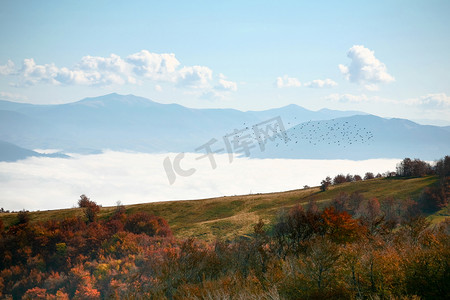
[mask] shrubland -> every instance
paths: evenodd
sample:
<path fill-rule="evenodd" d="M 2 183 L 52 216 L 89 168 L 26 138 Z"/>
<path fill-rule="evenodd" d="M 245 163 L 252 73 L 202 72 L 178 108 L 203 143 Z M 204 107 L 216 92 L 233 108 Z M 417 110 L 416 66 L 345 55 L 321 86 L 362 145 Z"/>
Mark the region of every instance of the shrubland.
<path fill-rule="evenodd" d="M 377 178 L 366 173 L 365 180 L 332 182 L 324 192 L 316 188 L 307 188 L 298 192 L 301 198 L 288 192 L 285 198 L 270 193 L 262 200 L 252 206 L 243 200 L 223 199 L 218 202 L 197 202 L 199 208 L 210 207 L 209 215 L 200 208 L 200 213 L 184 217 L 202 224 L 231 222 L 236 216 L 254 213 L 250 228 L 226 226 L 221 231 L 237 231 L 236 235 L 223 238 L 218 233 L 214 238 L 189 235 L 188 223 L 184 229 L 176 222 L 178 215 L 157 215 L 139 207 L 126 207 L 119 204 L 113 208 L 103 208 L 83 194 L 76 213 L 58 218 L 37 219 L 32 212 L 22 211 L 5 218 L 7 225 L 0 221 L 0 297 L 18 299 L 384 299 L 446 299 L 450 292 L 450 219 L 440 218 L 436 223 L 432 217 L 448 208 L 450 158 L 446 157 L 422 174 L 400 174 L 394 178 Z"/>

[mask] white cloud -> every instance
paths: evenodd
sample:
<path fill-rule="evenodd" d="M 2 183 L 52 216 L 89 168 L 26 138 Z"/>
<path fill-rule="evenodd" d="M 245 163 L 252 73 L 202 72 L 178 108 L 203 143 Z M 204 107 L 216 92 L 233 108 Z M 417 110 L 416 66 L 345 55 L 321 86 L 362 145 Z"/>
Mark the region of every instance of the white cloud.
<path fill-rule="evenodd" d="M 232 91 L 237 91 L 237 85 L 235 82 L 224 80 L 226 79 L 220 78 L 218 82 L 219 82 L 217 86 L 215 87 L 217 90 Z"/>
<path fill-rule="evenodd" d="M 183 86 L 194 88 L 206 88 L 210 86 L 210 82 L 212 78 L 212 70 L 207 67 L 201 66 L 193 66 L 191 67 L 183 67 L 178 73 L 178 77 L 177 81 L 178 85 Z"/>
<path fill-rule="evenodd" d="M 406 101 L 407 104 L 414 105 L 418 105 L 424 108 L 429 109 L 435 109 L 450 108 L 450 96 L 448 96 L 444 93 L 436 93 L 434 94 L 430 94 L 417 98 L 410 99 Z"/>
<path fill-rule="evenodd" d="M 181 165 L 185 168 L 195 168 L 196 172 L 191 177 L 177 177 L 174 185 L 169 185 L 168 178 L 163 166 L 164 159 L 168 156 L 173 159 L 177 153 L 159 154 L 110 152 L 93 155 L 76 155 L 71 159 L 49 158 L 32 158 L 12 163 L 0 162 L 0 188 L 1 206 L 10 210 L 28 209 L 32 210 L 43 209 L 69 208 L 75 206 L 81 194 L 85 194 L 94 201 L 105 206 L 114 206 L 118 200 L 125 204 L 141 203 L 181 199 L 186 200 L 228 195 L 284 191 L 301 188 L 305 185 L 316 186 L 328 175 L 332 176 L 339 173 L 363 174 L 369 171 L 375 173 L 395 170 L 398 159 L 385 160 L 381 159 L 358 161 L 343 160 L 261 159 L 235 158 L 231 165 L 227 154 L 215 155 L 218 167 L 213 170 L 208 159 L 196 160 L 198 153 L 186 153 Z M 273 170 L 270 174 L 260 170 Z"/>
<path fill-rule="evenodd" d="M 338 85 L 336 82 L 330 79 L 326 79 L 324 80 L 316 79 L 318 80 L 313 80 L 310 82 L 305 83 L 304 86 L 314 88 L 328 88 L 333 87 Z"/>
<path fill-rule="evenodd" d="M 79 64 L 77 65 L 77 69 L 79 69 L 88 72 L 102 71 L 116 73 L 125 73 L 128 71 L 129 67 L 125 61 L 117 55 L 111 53 L 110 57 L 88 56 L 83 56 Z"/>
<path fill-rule="evenodd" d="M 9 75 L 14 73 L 15 66 L 13 62 L 11 60 L 7 60 L 9 61 L 4 65 L 0 65 L 0 75 Z"/>
<path fill-rule="evenodd" d="M 389 83 L 395 81 L 394 77 L 388 73 L 385 64 L 379 61 L 374 55 L 375 52 L 361 45 L 355 45 L 349 49 L 347 55 L 351 60 L 350 65 L 346 66 L 341 64 L 338 66 L 341 72 L 349 81 L 364 85 L 367 89 L 372 90 L 377 89 L 377 84 L 382 83 Z"/>
<path fill-rule="evenodd" d="M 31 59 L 24 59 L 22 67 L 20 73 L 23 77 L 25 84 L 33 85 L 41 82 L 53 84 L 58 84 L 58 80 L 54 80 L 58 73 L 58 68 L 53 64 L 37 65 L 32 57 Z"/>
<path fill-rule="evenodd" d="M 134 73 L 139 76 L 143 76 L 150 79 L 168 81 L 175 81 L 177 77 L 176 70 L 180 64 L 173 53 L 168 54 L 166 53 L 162 54 L 152 53 L 147 50 L 143 50 L 139 52 L 131 55 L 126 58 L 126 62 L 131 65 Z"/>
<path fill-rule="evenodd" d="M 290 77 L 287 76 L 289 75 L 285 75 L 282 77 L 277 77 L 276 83 L 275 83 L 277 88 L 294 87 L 299 87 L 301 86 L 301 82 L 296 78 Z"/>
<path fill-rule="evenodd" d="M 277 88 L 295 87 L 299 87 L 302 86 L 302 85 L 300 81 L 296 78 L 292 77 L 287 76 L 289 75 L 285 75 L 282 77 L 277 77 L 275 84 Z M 304 85 L 303 86 L 312 88 L 328 88 L 332 87 L 337 86 L 336 82 L 330 79 L 326 79 L 322 80 L 321 79 L 317 79 L 303 84 Z"/>
<path fill-rule="evenodd" d="M 227 96 L 229 96 L 231 92 L 233 92 L 237 91 L 237 83 L 232 81 L 226 80 L 226 78 L 223 74 L 219 74 L 218 78 L 219 77 L 217 85 L 216 85 L 212 88 L 206 89 L 202 92 L 200 97 L 201 99 L 210 100 L 223 100 L 227 98 Z"/>
<path fill-rule="evenodd" d="M 325 97 L 326 100 L 337 101 L 337 102 L 346 103 L 369 103 L 367 102 L 373 103 L 394 104 L 405 104 L 400 101 L 392 99 L 380 97 L 378 96 L 370 96 L 370 97 L 364 94 L 356 95 L 347 93 L 345 94 L 341 94 L 335 93 L 337 94 L 331 94 Z"/>
<path fill-rule="evenodd" d="M 332 94 L 326 97 L 327 100 L 342 102 L 345 103 L 349 102 L 352 103 L 356 103 L 365 102 L 369 101 L 369 99 L 366 95 L 362 94 L 363 95 L 344 94 Z"/>
<path fill-rule="evenodd" d="M 53 64 L 48 64 L 40 65 L 36 64 L 33 58 L 28 59 L 24 59 L 22 67 L 17 73 L 20 77 L 21 85 L 35 85 L 40 83 L 44 83 L 56 85 L 98 85 L 105 86 L 115 84 L 123 84 L 132 81 L 127 70 L 130 69 L 124 61 L 119 56 L 112 54 L 109 58 L 87 56 L 83 57 L 80 62 L 71 69 L 65 67 L 59 68 Z"/>
<path fill-rule="evenodd" d="M 201 90 L 203 94 L 214 90 L 226 92 L 237 91 L 237 83 L 227 80 L 222 73 L 217 78 L 213 78 L 213 71 L 205 66 L 183 66 L 173 53 L 151 53 L 146 49 L 123 58 L 112 53 L 109 57 L 93 56 L 85 56 L 71 68 L 65 67 L 58 67 L 54 64 L 37 65 L 33 58 L 24 59 L 22 68 L 16 71 L 13 62 L 9 60 L 6 65 L 0 66 L 0 75 L 17 75 L 19 82 L 10 84 L 14 86 L 34 85 L 41 84 L 66 85 L 108 86 L 130 84 L 141 84 L 146 80 L 154 81 L 156 90 L 163 91 L 159 83 L 164 82 L 174 84 L 179 87 Z"/>
<path fill-rule="evenodd" d="M 226 92 L 222 91 L 218 91 L 214 89 L 211 89 L 211 90 L 203 92 L 200 97 L 201 99 L 210 100 L 224 100 L 226 97 Z"/>
<path fill-rule="evenodd" d="M 378 85 L 374 84 L 365 84 L 364 86 L 367 90 L 372 91 L 378 91 L 379 89 Z"/>
<path fill-rule="evenodd" d="M 14 101 L 23 100 L 28 100 L 28 97 L 25 96 L 20 94 L 7 92 L 0 92 L 0 99 L 5 100 L 10 100 Z"/>
<path fill-rule="evenodd" d="M 82 57 L 81 61 L 76 65 L 72 71 L 66 68 L 61 68 L 56 79 L 60 82 L 66 84 L 103 85 L 123 84 L 127 82 L 133 83 L 134 79 L 130 74 L 131 66 L 128 64 L 121 58 L 117 55 L 111 53 L 110 57 L 86 56 Z"/>
<path fill-rule="evenodd" d="M 351 94 L 339 94 L 331 94 L 325 97 L 325 100 L 334 101 L 344 103 L 370 103 L 394 105 L 403 107 L 407 106 L 411 108 L 415 108 L 423 112 L 425 111 L 435 113 L 439 114 L 432 117 L 434 118 L 448 118 L 449 114 L 447 112 L 450 107 L 450 97 L 444 93 L 429 94 L 424 96 L 403 100 L 386 98 L 377 96 L 368 96 L 364 94 L 357 95 Z"/>

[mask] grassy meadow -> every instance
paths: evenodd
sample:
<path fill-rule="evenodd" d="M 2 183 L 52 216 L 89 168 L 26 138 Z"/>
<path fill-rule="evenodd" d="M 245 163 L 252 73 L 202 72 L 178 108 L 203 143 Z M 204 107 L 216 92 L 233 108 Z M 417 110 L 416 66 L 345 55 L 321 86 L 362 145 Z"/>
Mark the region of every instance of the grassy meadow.
<path fill-rule="evenodd" d="M 197 200 L 172 201 L 125 205 L 127 215 L 140 211 L 162 217 L 167 220 L 175 236 L 179 238 L 194 237 L 209 241 L 217 239 L 231 239 L 241 236 L 245 236 L 253 232 L 253 227 L 261 218 L 266 224 L 273 222 L 280 210 L 287 209 L 299 204 L 306 205 L 313 198 L 319 207 L 326 207 L 332 199 L 342 192 L 350 194 L 354 192 L 360 192 L 366 199 L 375 197 L 381 200 L 390 197 L 403 200 L 409 198 L 416 200 L 419 196 L 423 188 L 435 184 L 438 179 L 435 175 L 417 178 L 382 178 L 341 184 L 330 186 L 329 190 L 322 192 L 319 187 L 314 187 L 274 193 L 239 195 Z M 30 217 L 31 222 L 63 219 L 72 216 L 83 216 L 83 210 L 79 208 L 39 211 L 31 212 Z M 445 208 L 427 217 L 433 222 L 439 222 L 450 216 L 449 208 Z M 5 213 L 0 216 L 6 227 L 16 222 L 16 213 Z M 99 219 L 107 219 L 114 211 L 116 207 L 102 207 L 99 213 Z"/>

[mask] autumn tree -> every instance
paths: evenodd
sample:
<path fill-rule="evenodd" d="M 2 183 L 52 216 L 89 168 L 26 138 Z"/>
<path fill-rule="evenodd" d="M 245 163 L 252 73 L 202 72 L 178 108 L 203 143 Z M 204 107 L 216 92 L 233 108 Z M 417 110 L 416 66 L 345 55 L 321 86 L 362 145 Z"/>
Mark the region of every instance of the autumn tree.
<path fill-rule="evenodd" d="M 430 165 L 426 162 L 419 159 L 416 159 L 412 160 L 409 158 L 405 158 L 404 160 L 397 165 L 397 174 L 398 176 L 409 177 L 419 177 L 431 174 L 432 173 L 432 169 Z"/>
<path fill-rule="evenodd" d="M 28 210 L 23 209 L 17 213 L 17 224 L 27 224 L 30 220 L 30 215 Z"/>
<path fill-rule="evenodd" d="M 312 213 L 317 213 L 319 210 L 316 199 L 314 198 L 310 198 L 306 207 L 307 208 L 307 212 Z"/>
<path fill-rule="evenodd" d="M 337 277 L 336 271 L 339 265 L 338 261 L 341 256 L 338 246 L 326 238 L 318 237 L 310 242 L 306 255 L 302 258 L 302 262 L 300 265 L 300 271 L 302 275 L 310 280 L 312 284 L 311 289 L 306 296 L 310 296 L 315 299 L 328 298 L 335 298 L 330 294 L 332 289 L 336 287 Z"/>
<path fill-rule="evenodd" d="M 125 206 L 122 205 L 120 201 L 118 201 L 115 210 L 106 224 L 110 231 L 115 232 L 116 232 L 120 231 L 124 229 L 124 222 L 125 224 L 127 218 Z"/>
<path fill-rule="evenodd" d="M 401 214 L 399 200 L 396 201 L 393 197 L 386 197 L 380 204 L 381 211 L 385 218 L 385 222 L 387 222 L 391 228 L 394 228 L 396 224 L 398 224 L 400 221 Z"/>
<path fill-rule="evenodd" d="M 329 189 L 328 188 L 332 183 L 331 179 L 328 175 L 324 180 L 321 181 L 321 185 L 320 187 L 321 191 L 325 191 Z"/>
<path fill-rule="evenodd" d="M 84 208 L 88 207 L 91 201 L 90 200 L 86 195 L 82 194 L 80 197 L 80 199 L 78 201 L 78 205 L 80 208 Z"/>
<path fill-rule="evenodd" d="M 46 289 L 38 288 L 40 287 L 37 287 L 27 290 L 22 299 L 27 300 L 43 299 L 42 300 L 48 299 L 48 294 L 46 293 Z"/>
<path fill-rule="evenodd" d="M 366 172 L 364 176 L 364 180 L 368 180 L 373 179 L 375 178 L 374 174 L 371 172 Z"/>
<path fill-rule="evenodd" d="M 402 216 L 401 220 L 403 224 L 408 222 L 411 220 L 416 218 L 422 214 L 419 203 L 409 198 L 407 198 L 402 201 L 400 205 L 400 209 L 402 212 Z"/>
<path fill-rule="evenodd" d="M 86 218 L 89 223 L 96 221 L 97 215 L 100 210 L 100 206 L 96 204 L 96 202 L 90 200 L 87 196 L 83 194 L 78 201 L 78 205 L 79 207 L 84 209 L 84 213 Z"/>
<path fill-rule="evenodd" d="M 441 178 L 445 177 L 450 176 L 450 156 L 445 156 L 445 157 L 437 161 L 435 166 L 434 169 L 437 175 Z"/>
<path fill-rule="evenodd" d="M 347 182 L 346 176 L 343 175 L 343 174 L 340 174 L 336 175 L 333 179 L 333 185 L 335 185 Z"/>
<path fill-rule="evenodd" d="M 348 197 L 348 201 L 347 208 L 350 214 L 355 214 L 363 201 L 365 200 L 363 195 L 360 192 L 356 191 L 355 191 Z"/>
<path fill-rule="evenodd" d="M 377 233 L 381 233 L 382 228 L 384 220 L 384 216 L 381 212 L 381 206 L 379 200 L 375 197 L 373 197 L 364 202 L 359 208 L 358 213 L 364 225 L 368 228 L 369 232 L 373 235 Z"/>
<path fill-rule="evenodd" d="M 286 214 L 285 210 L 281 212 L 276 223 L 273 227 L 273 234 L 277 241 L 278 253 L 285 256 L 288 253 L 298 253 L 304 249 L 304 248 L 302 243 L 318 234 L 323 234 L 323 223 L 320 217 L 320 212 L 311 210 L 305 211 L 302 206 L 298 205 L 290 209 Z"/>
<path fill-rule="evenodd" d="M 346 182 L 353 182 L 354 180 L 354 176 L 350 174 L 347 174 L 346 177 Z"/>
<path fill-rule="evenodd" d="M 358 238 L 363 229 L 358 223 L 358 221 L 352 218 L 350 214 L 345 211 L 339 212 L 333 207 L 327 207 L 321 215 L 323 222 L 326 235 L 333 241 L 339 243 L 343 243 L 353 241 Z"/>
<path fill-rule="evenodd" d="M 332 199 L 331 204 L 338 212 L 348 211 L 349 207 L 349 196 L 348 194 L 344 192 L 340 192 L 339 194 Z"/>
<path fill-rule="evenodd" d="M 153 216 L 145 212 L 137 212 L 127 218 L 124 228 L 127 231 L 132 232 L 137 234 L 144 233 L 150 236 L 171 236 L 172 233 L 166 220 L 160 217 Z"/>
<path fill-rule="evenodd" d="M 439 184 L 434 187 L 425 187 L 420 196 L 418 201 L 419 207 L 422 211 L 427 212 L 434 212 L 444 207 L 448 204 L 448 200 L 449 194 L 448 196 L 449 187 L 443 184 Z"/>

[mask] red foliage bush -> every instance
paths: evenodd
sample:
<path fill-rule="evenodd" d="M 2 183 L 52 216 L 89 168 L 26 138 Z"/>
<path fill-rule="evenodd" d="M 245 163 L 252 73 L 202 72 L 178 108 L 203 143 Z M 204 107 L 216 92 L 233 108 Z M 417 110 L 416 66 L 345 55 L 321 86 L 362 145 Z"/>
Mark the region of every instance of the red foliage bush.
<path fill-rule="evenodd" d="M 128 217 L 125 224 L 124 229 L 127 231 L 137 234 L 144 233 L 150 236 L 156 236 L 167 237 L 173 235 L 167 222 L 167 221 L 160 217 L 153 216 L 145 212 L 138 212 Z"/>
<path fill-rule="evenodd" d="M 34 288 L 27 290 L 23 297 L 21 298 L 24 300 L 28 300 L 43 299 L 43 300 L 47 299 L 47 296 L 46 289 L 43 289 L 38 287 L 34 287 Z"/>

